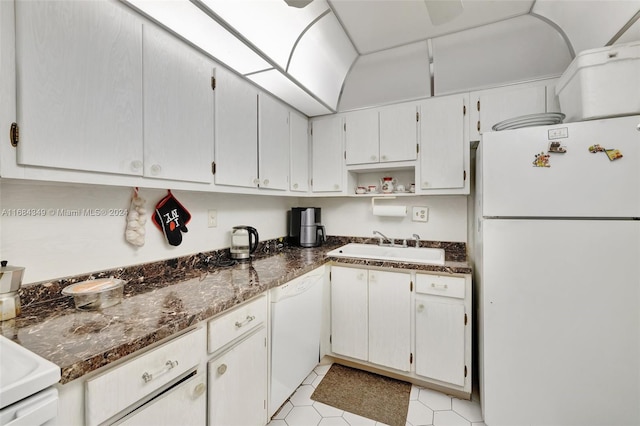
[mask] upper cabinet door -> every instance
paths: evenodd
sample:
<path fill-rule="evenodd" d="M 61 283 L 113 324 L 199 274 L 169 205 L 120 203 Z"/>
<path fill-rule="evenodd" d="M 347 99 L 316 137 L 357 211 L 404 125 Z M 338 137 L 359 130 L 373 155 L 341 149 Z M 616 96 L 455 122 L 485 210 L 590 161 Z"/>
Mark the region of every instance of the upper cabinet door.
<path fill-rule="evenodd" d="M 466 119 L 465 118 L 467 95 L 463 94 L 428 99 L 421 104 L 420 127 L 421 142 L 420 159 L 420 188 L 424 190 L 435 190 L 468 189 L 467 172 L 469 161 L 469 148 L 465 136 Z"/>
<path fill-rule="evenodd" d="M 345 117 L 346 165 L 352 165 L 359 164 L 376 163 L 380 161 L 379 142 L 378 114 L 377 110 L 365 110 L 348 113 Z"/>
<path fill-rule="evenodd" d="M 289 123 L 289 110 L 281 103 L 269 96 L 260 94 L 259 99 L 259 178 L 260 188 L 286 190 L 288 185 L 290 132 Z"/>
<path fill-rule="evenodd" d="M 380 161 L 383 162 L 416 160 L 417 156 L 417 109 L 415 104 L 403 104 L 390 107 L 381 108 L 379 112 L 380 152 Z"/>
<path fill-rule="evenodd" d="M 343 130 L 342 119 L 338 116 L 333 115 L 313 120 L 312 125 L 312 188 L 313 192 L 338 192 L 342 191 L 343 185 L 343 160 L 342 137 Z"/>
<path fill-rule="evenodd" d="M 219 66 L 216 71 L 215 106 L 215 159 L 216 165 L 215 184 L 251 187 L 256 187 L 259 183 L 257 174 L 258 166 L 257 126 L 258 116 L 257 112 L 258 92 L 253 86 L 231 72 Z"/>
<path fill-rule="evenodd" d="M 17 160 L 18 164 L 135 175 L 143 175 L 142 69 L 142 23 L 119 5 L 110 2 L 80 1 L 15 1 L 16 25 L 17 117 L 20 127 L 20 140 Z"/>
<path fill-rule="evenodd" d="M 209 183 L 212 179 L 211 163 L 213 159 L 214 129 L 213 124 L 214 116 L 212 78 L 214 64 L 205 57 L 167 33 L 149 25 L 145 25 L 143 33 L 144 89 L 144 176 L 146 177 Z"/>
<path fill-rule="evenodd" d="M 546 112 L 547 106 L 545 85 L 540 83 L 530 84 L 485 90 L 471 93 L 471 117 L 470 140 L 480 140 L 480 134 L 492 131 L 493 125 L 505 120 L 524 115 Z"/>
<path fill-rule="evenodd" d="M 290 112 L 290 190 L 298 192 L 307 192 L 309 189 L 309 163 L 310 159 L 309 155 L 308 118 L 294 112 Z"/>

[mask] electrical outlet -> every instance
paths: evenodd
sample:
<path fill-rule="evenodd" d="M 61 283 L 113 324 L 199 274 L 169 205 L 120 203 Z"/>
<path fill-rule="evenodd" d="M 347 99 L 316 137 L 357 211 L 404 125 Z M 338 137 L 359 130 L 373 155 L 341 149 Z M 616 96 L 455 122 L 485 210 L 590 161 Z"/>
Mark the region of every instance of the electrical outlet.
<path fill-rule="evenodd" d="M 428 220 L 428 207 L 422 207 L 414 206 L 413 209 L 412 221 L 419 222 L 427 222 Z"/>
<path fill-rule="evenodd" d="M 217 227 L 217 210 L 208 210 L 208 226 L 209 228 L 213 228 Z"/>

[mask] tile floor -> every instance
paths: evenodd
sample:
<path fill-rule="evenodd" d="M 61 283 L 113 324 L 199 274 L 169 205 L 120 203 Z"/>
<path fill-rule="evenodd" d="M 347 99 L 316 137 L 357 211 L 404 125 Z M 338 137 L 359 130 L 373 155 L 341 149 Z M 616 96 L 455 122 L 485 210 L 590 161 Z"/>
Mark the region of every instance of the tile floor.
<path fill-rule="evenodd" d="M 330 365 L 318 365 L 283 406 L 274 416 L 268 426 L 378 426 L 382 424 L 366 418 L 311 400 L 311 395 L 330 367 Z M 412 385 L 406 426 L 485 426 L 478 401 L 461 400 L 438 392 Z"/>

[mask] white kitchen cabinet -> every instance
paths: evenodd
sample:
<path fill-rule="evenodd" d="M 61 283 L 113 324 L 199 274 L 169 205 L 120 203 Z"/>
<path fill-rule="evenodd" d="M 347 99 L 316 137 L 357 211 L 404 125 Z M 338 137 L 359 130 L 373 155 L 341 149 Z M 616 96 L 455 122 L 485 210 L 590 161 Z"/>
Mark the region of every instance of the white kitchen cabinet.
<path fill-rule="evenodd" d="M 288 186 L 289 152 L 289 111 L 285 106 L 269 96 L 258 92 L 254 86 L 227 70 L 219 67 L 216 71 L 215 99 L 215 184 L 220 185 L 287 190 Z"/>
<path fill-rule="evenodd" d="M 266 409 L 267 387 L 267 348 L 266 344 L 267 332 L 265 327 L 261 327 L 247 338 L 208 363 L 208 375 L 209 391 L 208 395 L 209 409 L 209 426 L 227 426 L 264 425 L 267 421 Z"/>
<path fill-rule="evenodd" d="M 206 353 L 206 331 L 201 327 L 177 337 L 154 349 L 135 356 L 128 361 L 87 380 L 85 384 L 85 425 L 109 424 L 123 420 L 127 424 L 145 424 L 144 419 L 164 420 L 147 424 L 168 424 L 165 416 L 179 417 L 178 413 L 189 412 L 188 421 L 186 417 L 180 424 L 190 424 L 203 426 L 206 414 L 206 405 L 204 373 L 200 372 L 204 365 L 204 357 Z M 177 411 L 177 413 L 168 413 L 168 409 Z M 168 408 L 164 402 L 172 402 Z"/>
<path fill-rule="evenodd" d="M 144 97 L 144 176 L 148 177 L 209 183 L 212 179 L 212 170 L 214 135 L 214 97 L 212 83 L 214 63 L 205 57 L 166 32 L 150 25 L 145 25 L 143 31 Z"/>
<path fill-rule="evenodd" d="M 289 110 L 280 102 L 265 94 L 259 94 L 259 106 L 258 159 L 258 186 L 262 188 L 285 190 L 289 188 L 289 163 L 290 135 Z"/>
<path fill-rule="evenodd" d="M 468 193 L 469 187 L 470 148 L 466 136 L 468 95 L 462 94 L 428 99 L 420 103 L 420 189 L 427 193 L 433 192 L 462 193 Z"/>
<path fill-rule="evenodd" d="M 335 353 L 362 360 L 367 360 L 368 356 L 368 271 L 364 269 L 331 266 L 331 349 Z"/>
<path fill-rule="evenodd" d="M 215 101 L 215 184 L 245 187 L 255 187 L 258 179 L 258 148 L 257 143 L 258 121 L 258 92 L 256 88 L 233 73 L 219 66 L 216 70 Z"/>
<path fill-rule="evenodd" d="M 347 113 L 345 116 L 345 131 L 346 165 L 373 163 L 380 162 L 379 141 L 378 112 L 376 109 L 363 110 Z"/>
<path fill-rule="evenodd" d="M 411 354 L 411 319 L 411 277 L 409 273 L 374 270 L 336 266 L 331 267 L 331 346 L 334 353 L 402 371 L 409 371 Z"/>
<path fill-rule="evenodd" d="M 411 364 L 411 352 L 410 348 L 411 338 L 410 326 L 411 308 L 411 277 L 409 273 L 393 272 L 387 271 L 371 270 L 367 272 L 369 276 L 368 297 L 368 324 L 369 346 L 368 361 L 377 364 L 403 371 L 409 371 Z"/>
<path fill-rule="evenodd" d="M 209 426 L 254 425 L 263 425 L 267 423 L 267 391 L 268 387 L 267 368 L 267 330 L 266 325 L 268 308 L 267 297 L 262 295 L 242 304 L 208 322 L 208 350 L 212 357 L 208 364 L 208 422 Z"/>
<path fill-rule="evenodd" d="M 409 103 L 390 106 L 379 109 L 380 152 L 380 162 L 388 162 L 407 161 L 416 160 L 418 151 L 417 148 L 418 143 L 417 134 L 417 107 L 415 103 Z"/>
<path fill-rule="evenodd" d="M 470 140 L 475 141 L 480 140 L 480 133 L 492 131 L 492 126 L 504 120 L 524 115 L 547 112 L 547 84 L 554 84 L 548 80 L 543 80 L 538 82 L 528 83 L 470 92 Z M 554 102 L 549 102 L 549 110 L 553 109 Z"/>
<path fill-rule="evenodd" d="M 309 126 L 307 118 L 293 111 L 290 114 L 290 183 L 289 190 L 297 192 L 309 192 L 309 165 L 310 161 L 309 152 L 309 141 L 308 132 Z"/>
<path fill-rule="evenodd" d="M 417 154 L 417 114 L 416 105 L 412 103 L 395 105 L 387 107 L 352 112 L 345 114 L 345 123 L 346 165 L 352 165 L 416 160 Z"/>
<path fill-rule="evenodd" d="M 343 138 L 343 120 L 341 116 L 334 115 L 317 118 L 312 121 L 312 192 L 339 192 L 343 191 L 344 171 L 343 148 L 342 136 Z"/>
<path fill-rule="evenodd" d="M 470 353 L 471 340 L 469 280 L 464 277 L 421 274 L 416 274 L 415 321 L 415 370 L 417 375 L 462 387 L 467 386 L 470 381 L 471 351 Z"/>
<path fill-rule="evenodd" d="M 92 171 L 130 175 L 143 175 L 142 22 L 118 5 L 107 2 L 53 1 L 15 1 L 16 33 L 17 120 L 20 127 L 20 141 L 17 148 L 17 162 L 22 165 Z"/>

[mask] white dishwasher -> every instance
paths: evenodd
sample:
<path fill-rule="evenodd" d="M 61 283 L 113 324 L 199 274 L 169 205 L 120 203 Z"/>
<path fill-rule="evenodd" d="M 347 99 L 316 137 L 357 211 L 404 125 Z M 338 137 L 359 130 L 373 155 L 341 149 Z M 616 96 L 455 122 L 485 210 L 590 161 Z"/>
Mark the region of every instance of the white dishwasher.
<path fill-rule="evenodd" d="M 313 370 L 319 361 L 322 308 L 322 282 L 324 275 L 324 267 L 321 267 L 278 287 L 271 290 L 271 369 L 269 419 Z"/>

